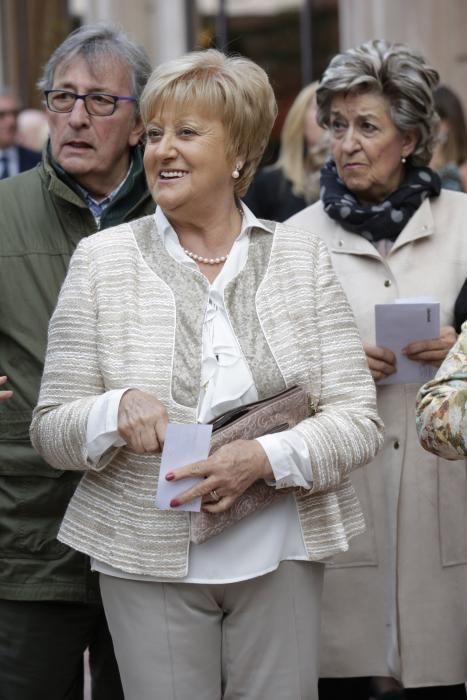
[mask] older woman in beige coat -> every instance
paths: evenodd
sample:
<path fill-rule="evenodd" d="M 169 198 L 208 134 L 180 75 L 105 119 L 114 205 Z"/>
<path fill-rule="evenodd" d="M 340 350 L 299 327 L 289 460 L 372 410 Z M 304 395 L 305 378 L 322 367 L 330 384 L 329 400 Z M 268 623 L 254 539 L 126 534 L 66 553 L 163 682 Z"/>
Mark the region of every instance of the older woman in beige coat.
<path fill-rule="evenodd" d="M 324 74 L 318 92 L 318 119 L 330 130 L 333 158 L 322 171 L 322 201 L 294 216 L 289 222 L 319 235 L 328 245 L 335 269 L 354 310 L 370 368 L 377 384 L 396 370 L 395 357 L 390 349 L 375 346 L 375 306 L 406 297 L 431 297 L 441 303 L 441 336 L 425 342 L 415 337 L 405 350 L 411 360 L 439 365 L 454 342 L 453 306 L 467 269 L 467 196 L 440 189 L 439 179 L 428 167 L 436 124 L 432 92 L 438 78 L 436 71 L 408 47 L 375 41 L 334 57 Z M 333 558 L 326 567 L 324 592 L 322 676 L 331 680 L 323 682 L 321 697 L 368 698 L 366 677 L 398 677 L 407 689 L 406 697 L 465 698 L 464 680 L 467 674 L 467 502 L 465 495 L 465 470 L 462 464 L 448 464 L 421 449 L 415 429 L 414 408 L 418 384 L 378 385 L 378 405 L 386 427 L 385 446 L 373 463 L 352 477 L 370 526 L 348 553 Z M 343 690 L 340 679 L 353 677 L 360 691 Z M 372 695 L 395 687 L 389 680 L 376 682 Z"/>
<path fill-rule="evenodd" d="M 140 107 L 148 136 L 144 161 L 149 187 L 158 206 L 155 215 L 92 236 L 78 245 L 51 324 L 45 374 L 32 429 L 34 445 L 55 468 L 85 471 L 62 525 L 58 539 L 91 556 L 97 572 L 127 700 L 234 700 L 311 700 L 317 698 L 317 668 L 322 557 L 348 549 L 350 539 L 365 527 L 348 473 L 372 459 L 380 444 L 382 427 L 376 412 L 374 387 L 348 303 L 333 271 L 324 242 L 292 227 L 257 220 L 241 201 L 267 142 L 276 111 L 274 95 L 264 70 L 249 60 L 211 50 L 190 54 L 156 68 L 145 89 Z M 231 441 L 199 461 L 184 437 L 185 463 L 162 476 L 162 485 L 177 487 L 169 504 L 155 501 L 161 465 L 161 449 L 172 423 L 206 423 L 225 412 L 299 384 L 307 390 L 304 418 L 297 425 L 282 421 L 280 432 Z M 192 537 L 199 515 L 186 509 L 201 497 L 204 518 L 215 524 L 222 513 L 231 514 L 245 492 L 256 483 L 272 500 L 203 543 Z M 195 486 L 185 479 L 198 476 Z"/>

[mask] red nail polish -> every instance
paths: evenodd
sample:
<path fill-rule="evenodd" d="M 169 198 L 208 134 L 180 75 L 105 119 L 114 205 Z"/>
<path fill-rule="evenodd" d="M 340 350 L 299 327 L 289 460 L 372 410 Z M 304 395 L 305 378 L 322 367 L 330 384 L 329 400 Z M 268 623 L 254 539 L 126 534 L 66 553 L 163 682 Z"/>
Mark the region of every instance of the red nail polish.
<path fill-rule="evenodd" d="M 175 508 L 182 504 L 176 499 L 172 499 L 170 502 L 170 506 L 171 508 Z"/>
<path fill-rule="evenodd" d="M 174 474 L 172 472 L 168 472 L 170 473 L 167 473 L 165 479 L 166 477 L 166 480 L 170 481 L 174 479 Z"/>

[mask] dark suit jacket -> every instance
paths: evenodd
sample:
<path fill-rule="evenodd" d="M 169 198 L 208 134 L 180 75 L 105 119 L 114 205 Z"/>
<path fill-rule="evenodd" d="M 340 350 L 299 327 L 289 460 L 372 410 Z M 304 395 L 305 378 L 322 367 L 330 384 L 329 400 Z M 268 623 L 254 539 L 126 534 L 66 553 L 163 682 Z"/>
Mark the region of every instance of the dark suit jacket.
<path fill-rule="evenodd" d="M 242 199 L 258 219 L 267 219 L 280 222 L 284 221 L 307 206 L 305 199 L 294 194 L 291 182 L 285 176 L 282 170 L 273 166 L 262 169 L 255 176 L 247 193 Z"/>
<path fill-rule="evenodd" d="M 38 163 L 41 161 L 42 155 L 40 152 L 28 149 L 21 146 L 17 146 L 17 148 L 19 159 L 19 171 L 22 172 L 31 169 Z"/>

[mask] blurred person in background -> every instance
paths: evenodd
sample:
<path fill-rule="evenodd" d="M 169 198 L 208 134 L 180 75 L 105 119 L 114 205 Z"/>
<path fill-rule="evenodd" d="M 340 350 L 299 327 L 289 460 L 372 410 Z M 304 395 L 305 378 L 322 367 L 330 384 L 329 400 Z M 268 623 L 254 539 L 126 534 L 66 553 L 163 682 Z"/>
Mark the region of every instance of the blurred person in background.
<path fill-rule="evenodd" d="M 466 191 L 467 175 L 467 127 L 462 103 L 454 91 L 446 85 L 441 85 L 434 90 L 435 107 L 440 119 L 437 136 L 432 158 L 430 162 L 430 167 L 437 171 L 440 176 L 443 188 L 461 191 Z"/>
<path fill-rule="evenodd" d="M 38 394 L 46 348 L 48 324 L 71 257 L 79 240 L 95 232 L 155 210 L 146 184 L 140 140 L 144 132 L 137 102 L 151 70 L 146 54 L 122 32 L 101 26 L 82 27 L 68 36 L 47 61 L 39 85 L 47 107 L 50 137 L 41 162 L 36 168 L 0 182 L 0 373 L 7 376 L 15 393 L 0 404 L 0 698 L 8 700 L 83 700 L 83 652 L 89 648 L 93 700 L 122 700 L 123 694 L 112 644 L 100 598 L 97 577 L 91 573 L 87 558 L 56 540 L 58 528 L 81 474 L 52 470 L 34 450 L 29 439 L 29 425 Z"/>
<path fill-rule="evenodd" d="M 463 191 L 467 191 L 467 129 L 465 115 L 461 100 L 453 90 L 445 85 L 441 85 L 434 91 L 436 109 L 440 117 L 439 136 L 435 146 L 431 167 L 436 168 L 441 176 L 443 187 Z M 456 332 L 460 333 L 462 324 L 467 320 L 467 281 L 466 279 L 455 304 L 455 320 L 454 324 Z"/>
<path fill-rule="evenodd" d="M 316 92 L 318 83 L 314 82 L 301 90 L 289 110 L 282 129 L 279 157 L 274 165 L 261 169 L 255 177 L 244 199 L 246 203 L 258 218 L 282 221 L 319 199 L 319 186 L 320 170 L 328 155 L 328 144 L 327 133 L 318 124 L 316 118 Z"/>
<path fill-rule="evenodd" d="M 20 110 L 19 101 L 10 88 L 4 86 L 0 86 L 0 180 L 17 174 L 32 168 L 40 161 L 41 157 L 40 153 L 25 147 L 17 144 L 17 121 Z"/>
<path fill-rule="evenodd" d="M 19 145 L 32 150 L 41 152 L 43 147 L 47 141 L 48 137 L 48 123 L 47 116 L 44 110 L 36 109 L 24 109 L 18 115 L 18 124 L 16 140 Z"/>
<path fill-rule="evenodd" d="M 320 697 L 324 700 L 339 698 L 398 697 L 449 700 L 466 698 L 464 682 L 467 670 L 467 555 L 465 481 L 465 466 L 448 464 L 420 448 L 413 414 L 418 384 L 379 384 L 397 371 L 393 350 L 375 345 L 375 304 L 393 303 L 398 297 L 429 297 L 440 302 L 441 336 L 428 340 L 413 340 L 403 351 L 411 361 L 439 366 L 458 336 L 453 328 L 454 304 L 467 270 L 467 195 L 442 189 L 439 176 L 429 167 L 438 120 L 433 93 L 439 74 L 415 51 L 403 45 L 374 40 L 334 57 L 323 75 L 317 94 L 319 122 L 330 130 L 332 158 L 322 169 L 320 201 L 287 221 L 317 234 L 329 245 L 334 266 L 355 313 L 370 368 L 377 385 L 378 408 L 385 424 L 385 445 L 371 464 L 351 475 L 370 527 L 346 554 L 335 557 L 326 565 L 323 597 L 322 658 Z M 404 691 L 392 677 L 401 680 Z"/>

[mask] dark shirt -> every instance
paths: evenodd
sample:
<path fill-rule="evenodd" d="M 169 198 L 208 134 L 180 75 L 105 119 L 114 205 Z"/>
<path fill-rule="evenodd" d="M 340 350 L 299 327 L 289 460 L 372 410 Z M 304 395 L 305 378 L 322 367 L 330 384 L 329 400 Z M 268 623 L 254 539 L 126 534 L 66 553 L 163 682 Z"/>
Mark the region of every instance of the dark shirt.
<path fill-rule="evenodd" d="M 39 152 L 19 146 L 18 145 L 19 169 L 21 173 L 32 168 L 36 166 L 41 160 L 42 154 Z"/>
<path fill-rule="evenodd" d="M 246 204 L 258 218 L 282 222 L 309 205 L 304 198 L 293 193 L 291 181 L 287 179 L 280 168 L 272 166 L 263 169 L 258 172 L 243 200 Z"/>

